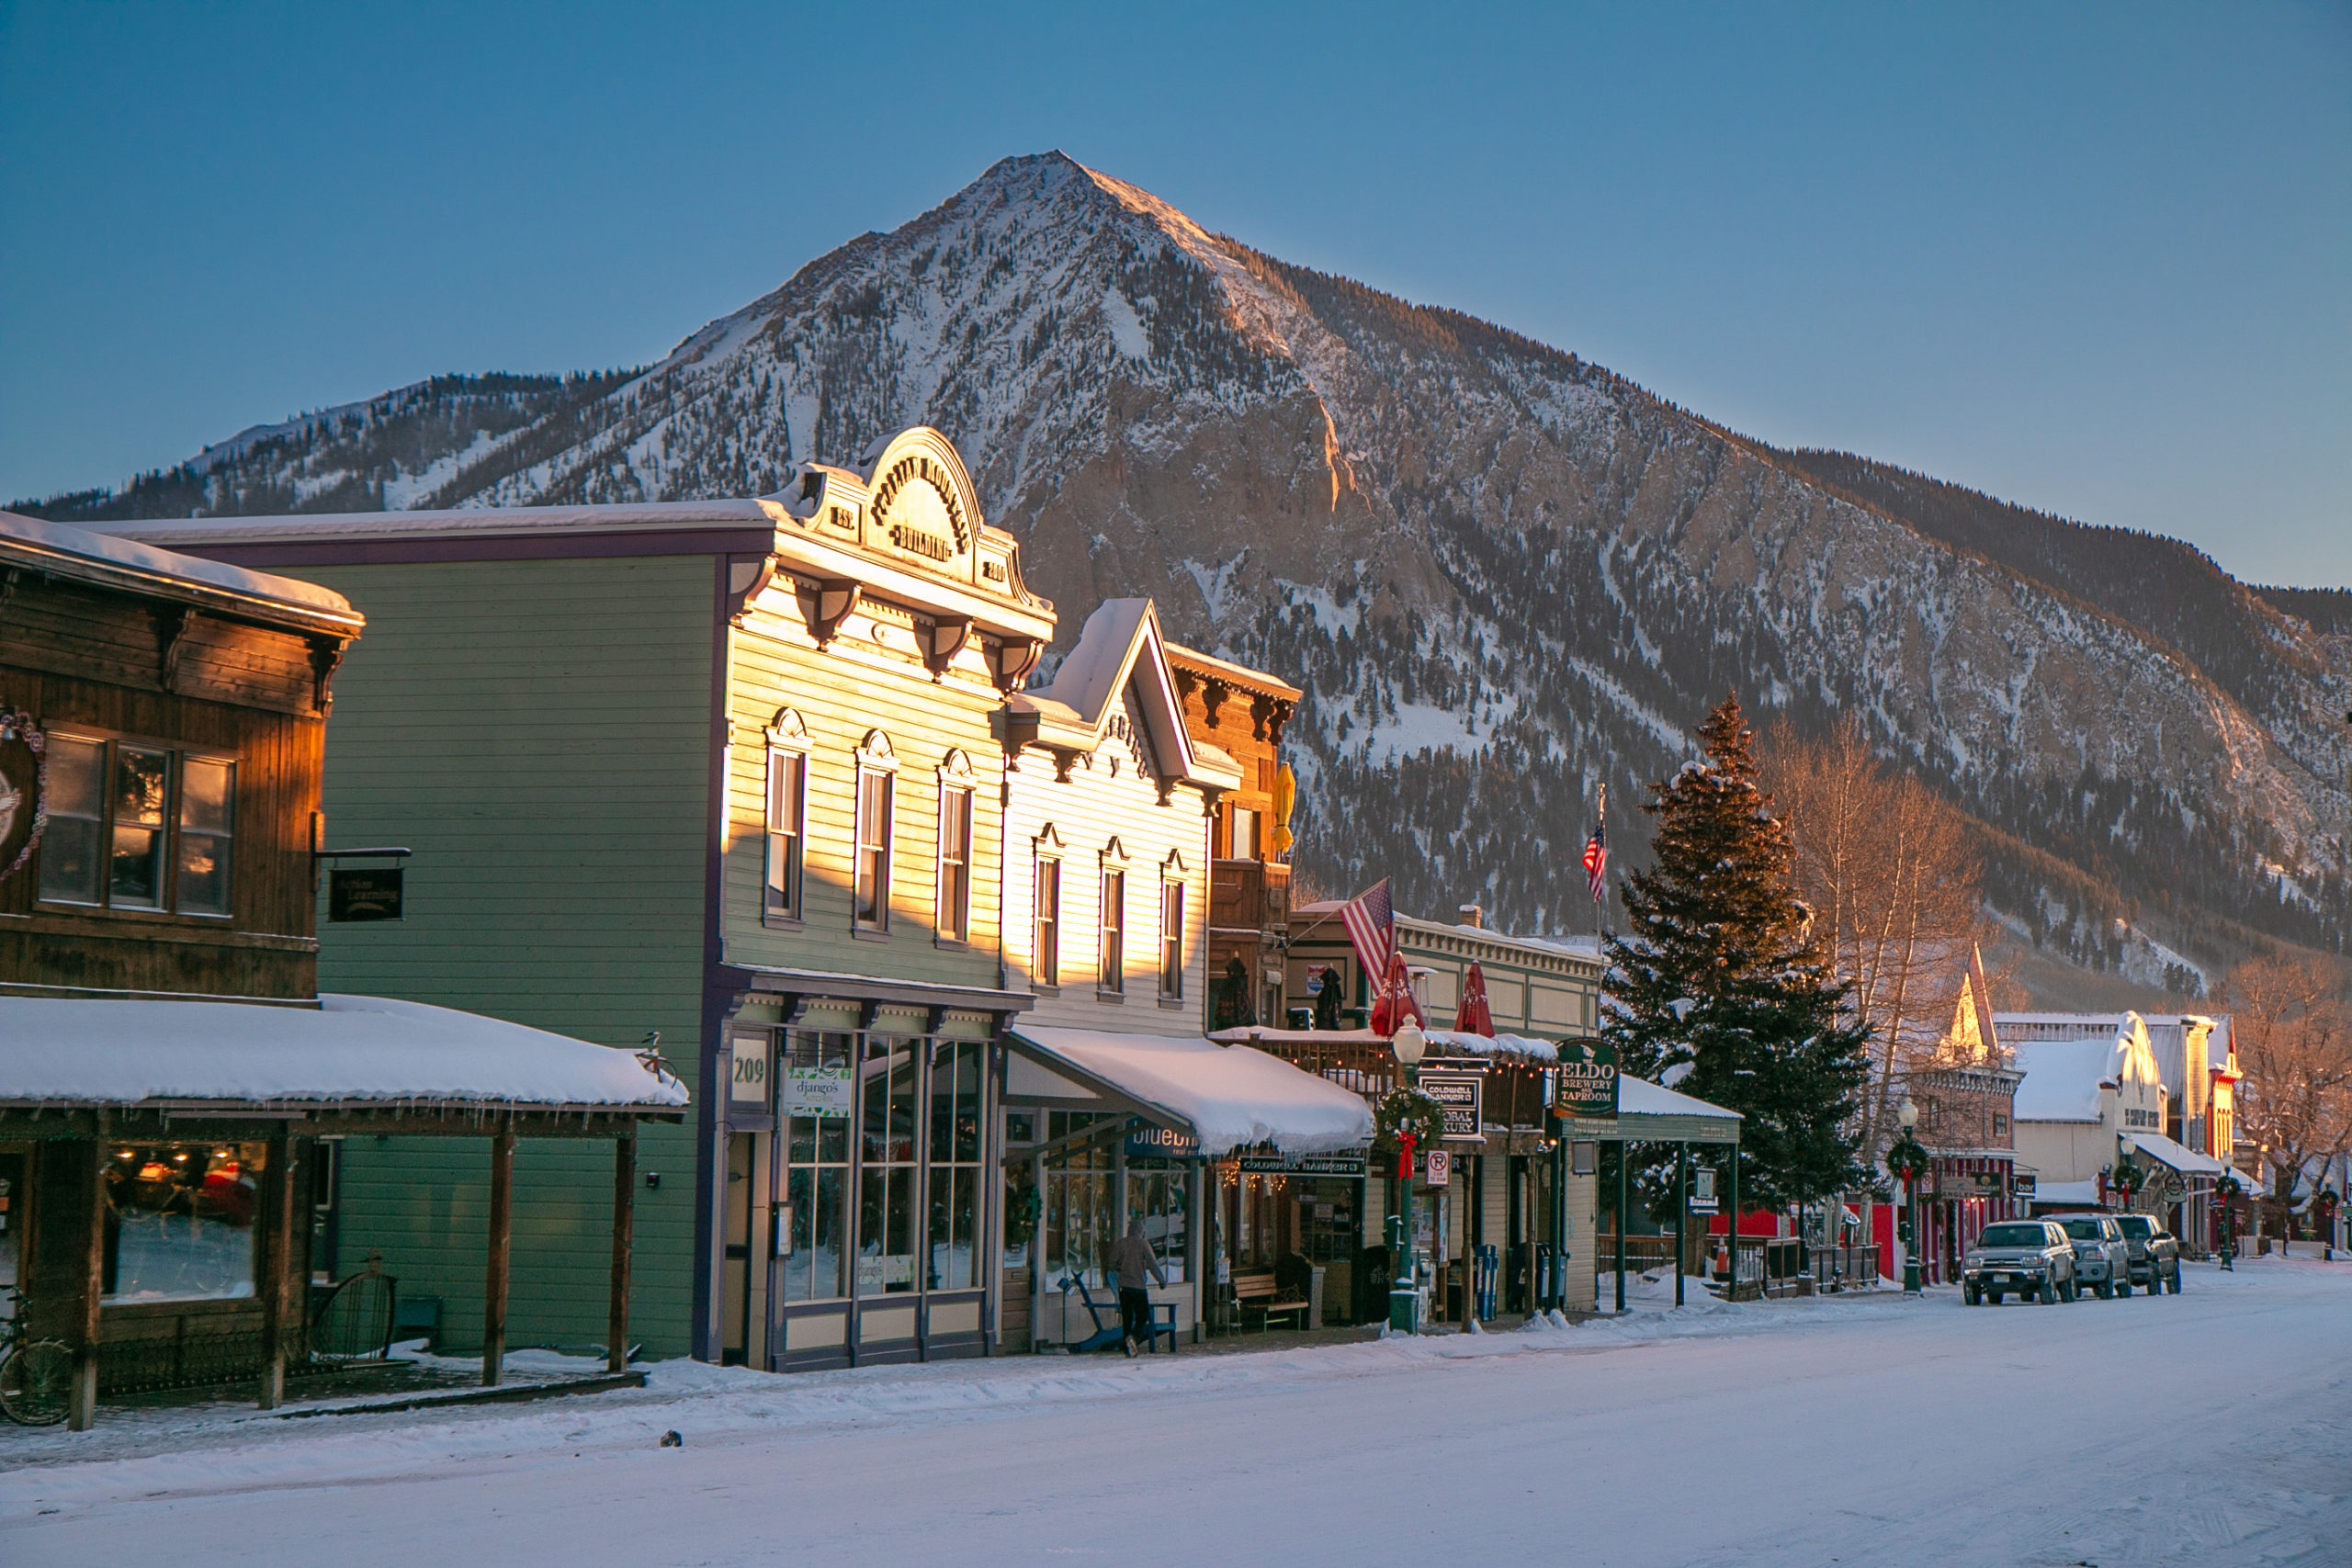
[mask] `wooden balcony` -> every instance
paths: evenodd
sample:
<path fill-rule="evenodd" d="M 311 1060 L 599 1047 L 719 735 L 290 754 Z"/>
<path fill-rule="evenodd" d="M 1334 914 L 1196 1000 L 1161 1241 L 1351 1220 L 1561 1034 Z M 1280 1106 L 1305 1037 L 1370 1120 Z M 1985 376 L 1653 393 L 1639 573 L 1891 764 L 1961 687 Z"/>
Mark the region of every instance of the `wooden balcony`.
<path fill-rule="evenodd" d="M 1289 866 L 1281 863 L 1259 860 L 1218 859 L 1212 863 L 1209 925 L 1218 930 L 1267 931 L 1283 928 L 1287 922 Z"/>

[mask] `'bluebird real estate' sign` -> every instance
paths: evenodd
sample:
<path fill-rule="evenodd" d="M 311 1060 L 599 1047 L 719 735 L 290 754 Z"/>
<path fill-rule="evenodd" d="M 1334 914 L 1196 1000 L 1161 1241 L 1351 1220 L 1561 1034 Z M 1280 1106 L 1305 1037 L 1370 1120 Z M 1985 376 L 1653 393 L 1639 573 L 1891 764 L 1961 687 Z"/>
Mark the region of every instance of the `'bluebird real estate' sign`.
<path fill-rule="evenodd" d="M 1618 1115 L 1618 1067 L 1614 1047 L 1596 1042 L 1567 1041 L 1561 1043 L 1555 1104 L 1557 1113 L 1566 1118 L 1615 1119 Z"/>

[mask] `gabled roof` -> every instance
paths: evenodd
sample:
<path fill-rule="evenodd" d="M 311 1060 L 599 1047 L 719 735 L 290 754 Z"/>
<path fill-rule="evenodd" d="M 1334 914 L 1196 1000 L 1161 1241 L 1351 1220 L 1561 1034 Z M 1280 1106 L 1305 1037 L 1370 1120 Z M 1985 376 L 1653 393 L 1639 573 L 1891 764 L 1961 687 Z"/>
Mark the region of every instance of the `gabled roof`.
<path fill-rule="evenodd" d="M 1088 617 L 1076 645 L 1062 660 L 1050 685 L 1009 698 L 1004 710 L 1011 739 L 1059 751 L 1090 752 L 1104 742 L 1126 696 L 1133 696 L 1148 750 L 1165 778 L 1218 791 L 1238 788 L 1242 779 L 1241 768 L 1226 751 L 1191 738 L 1165 654 L 1165 641 L 1153 602 L 1147 597 L 1107 600 Z"/>

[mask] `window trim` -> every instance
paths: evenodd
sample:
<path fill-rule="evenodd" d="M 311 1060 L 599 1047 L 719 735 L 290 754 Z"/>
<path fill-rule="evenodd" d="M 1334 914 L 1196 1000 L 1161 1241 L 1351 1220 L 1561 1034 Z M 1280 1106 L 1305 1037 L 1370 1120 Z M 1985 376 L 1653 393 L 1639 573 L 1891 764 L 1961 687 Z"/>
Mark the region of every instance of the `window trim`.
<path fill-rule="evenodd" d="M 811 745 L 804 721 L 796 710 L 787 706 L 779 709 L 764 733 L 765 748 L 763 809 L 763 827 L 760 911 L 762 924 L 780 929 L 800 929 L 806 922 L 807 820 Z M 788 901 L 779 905 L 770 901 L 775 888 L 776 840 L 780 836 L 775 818 L 776 766 L 782 759 L 790 759 L 799 770 L 796 800 L 796 819 L 791 829 L 793 860 Z"/>
<path fill-rule="evenodd" d="M 889 935 L 896 855 L 896 779 L 899 764 L 887 735 L 879 728 L 869 731 L 864 742 L 854 751 L 855 784 L 854 799 L 852 860 L 850 885 L 850 924 L 853 936 L 869 939 L 885 938 Z M 879 919 L 869 920 L 860 915 L 860 885 L 869 847 L 880 849 L 880 862 L 874 901 Z M 868 846 L 867 778 L 880 778 L 884 836 L 878 845 Z"/>
<path fill-rule="evenodd" d="M 1032 908 L 1030 965 L 1032 987 L 1037 993 L 1049 996 L 1059 995 L 1063 928 L 1065 924 L 1064 892 L 1061 873 L 1065 847 L 1052 825 L 1048 822 L 1032 842 Z M 1043 897 L 1046 879 L 1043 868 L 1052 866 L 1054 896 L 1050 919 L 1046 915 Z M 1045 935 L 1050 926 L 1052 937 L 1051 964 L 1046 964 Z"/>
<path fill-rule="evenodd" d="M 1099 860 L 1096 988 L 1098 999 L 1124 1000 L 1125 993 L 1125 939 L 1128 927 L 1127 857 L 1119 839 L 1113 837 Z M 1116 922 L 1113 922 L 1114 878 L 1116 896 Z"/>
<path fill-rule="evenodd" d="M 976 873 L 977 779 L 967 754 L 960 749 L 951 749 L 937 771 L 938 789 L 934 861 L 933 934 L 936 946 L 959 949 L 970 946 L 973 895 Z M 963 819 L 962 874 L 955 935 L 945 931 L 947 882 L 946 831 L 951 808 L 961 809 Z"/>
<path fill-rule="evenodd" d="M 94 874 L 97 897 L 90 900 L 53 897 L 43 890 L 41 857 L 52 836 L 44 829 L 32 843 L 31 879 L 35 908 L 151 921 L 174 919 L 228 925 L 236 919 L 235 902 L 240 886 L 237 847 L 242 840 L 240 781 L 244 759 L 234 750 L 77 726 L 63 726 L 44 732 L 40 807 L 43 820 L 95 821 L 96 863 Z M 162 817 L 161 887 L 155 906 L 115 903 L 110 871 L 116 818 L 113 786 L 118 753 L 126 747 L 138 752 L 159 753 L 166 759 L 167 782 Z M 180 908 L 179 863 L 184 834 L 184 780 L 190 762 L 223 765 L 229 772 L 226 831 L 202 830 L 201 836 L 229 845 L 226 908 L 217 913 Z M 60 740 L 97 746 L 97 811 L 95 818 L 57 814 L 51 794 L 55 747 Z"/>
<path fill-rule="evenodd" d="M 1172 852 L 1161 866 L 1159 952 L 1159 1000 L 1180 1004 L 1184 998 L 1184 972 L 1187 965 L 1186 897 L 1188 886 L 1186 870 L 1180 852 Z M 1171 972 L 1170 963 L 1171 949 L 1175 962 Z"/>

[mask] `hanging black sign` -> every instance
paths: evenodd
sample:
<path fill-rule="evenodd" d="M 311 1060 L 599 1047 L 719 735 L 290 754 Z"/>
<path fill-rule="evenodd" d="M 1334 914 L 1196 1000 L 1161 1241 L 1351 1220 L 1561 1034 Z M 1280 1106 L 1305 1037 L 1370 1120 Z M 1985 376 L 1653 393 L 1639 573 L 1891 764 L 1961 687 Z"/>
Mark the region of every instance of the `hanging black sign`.
<path fill-rule="evenodd" d="M 402 869 L 333 868 L 329 874 L 329 920 L 335 923 L 402 919 L 403 875 Z"/>

